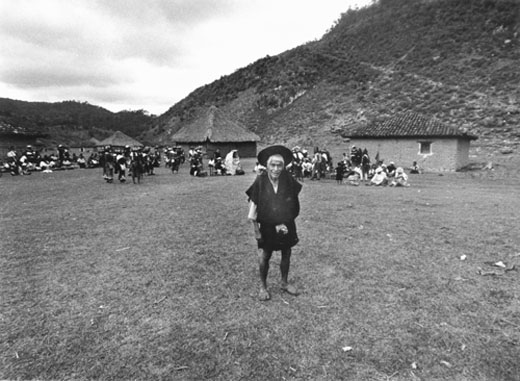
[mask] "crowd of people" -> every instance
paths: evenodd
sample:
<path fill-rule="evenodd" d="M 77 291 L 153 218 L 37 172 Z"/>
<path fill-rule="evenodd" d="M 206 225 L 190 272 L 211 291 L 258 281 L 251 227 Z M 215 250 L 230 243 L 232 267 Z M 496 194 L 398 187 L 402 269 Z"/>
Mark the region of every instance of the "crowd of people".
<path fill-rule="evenodd" d="M 296 146 L 292 150 L 292 161 L 287 167 L 288 171 L 292 174 L 293 177 L 299 180 L 303 180 L 306 178 L 313 180 L 319 180 L 326 177 L 334 170 L 331 153 L 326 149 L 320 149 L 316 147 L 313 154 L 309 154 L 308 150 Z M 261 173 L 265 169 L 258 161 L 254 169 L 257 173 Z"/>
<path fill-rule="evenodd" d="M 116 174 L 119 182 L 123 183 L 127 181 L 127 176 L 131 176 L 133 183 L 140 183 L 143 175 L 155 175 L 154 169 L 160 166 L 161 158 L 160 150 L 157 149 L 153 150 L 149 147 L 137 147 L 133 148 L 127 145 L 123 148 L 105 146 L 100 155 L 100 164 L 103 169 L 103 178 L 108 183 L 112 183 Z"/>
<path fill-rule="evenodd" d="M 12 176 L 29 175 L 33 172 L 38 171 L 51 174 L 54 170 L 94 168 L 102 167 L 103 171 L 103 178 L 108 182 L 112 182 L 116 173 L 120 182 L 125 182 L 127 174 L 132 174 L 132 179 L 144 173 L 153 175 L 153 169 L 158 166 L 161 158 L 160 152 L 156 150 L 152 152 L 150 148 L 146 147 L 132 150 L 129 146 L 122 148 L 107 146 L 97 152 L 93 152 L 86 158 L 82 151 L 78 154 L 70 151 L 68 147 L 60 144 L 55 151 L 45 154 L 28 145 L 22 150 L 16 150 L 15 147 L 10 147 L 4 160 L 0 160 L 0 173 L 9 172 Z"/>
<path fill-rule="evenodd" d="M 338 184 L 360 185 L 362 182 L 366 185 L 383 186 L 409 186 L 408 176 L 403 167 L 397 167 L 392 160 L 388 165 L 376 155 L 374 162 L 370 157 L 368 150 L 352 146 L 350 152 L 343 154 L 341 159 L 333 167 L 333 160 L 328 150 L 316 147 L 312 155 L 306 150 L 297 146 L 292 149 L 293 157 L 288 169 L 294 178 L 301 180 L 307 179 L 314 180 L 318 180 L 326 178 L 334 178 Z M 421 172 L 415 160 L 410 168 L 410 173 L 419 173 Z M 264 169 L 258 163 L 254 170 L 259 173 Z"/>
<path fill-rule="evenodd" d="M 341 184 L 345 182 L 351 185 L 358 185 L 363 182 L 365 185 L 382 186 L 400 186 L 409 187 L 408 176 L 405 172 L 403 167 L 396 167 L 395 163 L 391 160 L 387 166 L 382 159 L 377 158 L 373 163 L 366 148 L 362 150 L 353 145 L 349 155 L 343 153 L 343 160 L 339 161 L 336 167 L 335 172 L 337 182 Z M 417 166 L 416 161 L 413 165 Z"/>
<path fill-rule="evenodd" d="M 178 173 L 181 165 L 187 161 L 189 165 L 189 174 L 195 177 L 201 177 L 217 175 L 241 175 L 245 173 L 242 167 L 238 150 L 232 149 L 224 155 L 217 148 L 209 158 L 201 146 L 190 148 L 186 156 L 181 146 L 174 146 L 161 149 L 146 147 L 117 147 L 107 146 L 96 152 L 92 152 L 87 159 L 82 153 L 71 153 L 67 147 L 59 145 L 53 153 L 43 155 L 29 145 L 19 153 L 11 146 L 4 162 L 0 163 L 3 172 L 9 172 L 13 175 L 27 175 L 34 171 L 51 172 L 58 169 L 87 168 L 102 167 L 104 180 L 110 183 L 114 181 L 115 175 L 119 182 L 124 183 L 130 175 L 134 183 L 139 183 L 144 175 L 154 175 L 154 169 L 160 166 L 162 159 L 166 168 L 170 168 L 173 173 Z M 392 160 L 387 164 L 377 156 L 373 161 L 367 150 L 352 146 L 349 152 L 344 153 L 334 166 L 329 150 L 316 147 L 312 153 L 297 146 L 292 149 L 292 160 L 287 169 L 295 179 L 302 181 L 307 180 L 335 179 L 338 184 L 384 186 L 409 187 L 408 175 L 403 167 L 397 167 Z M 409 173 L 422 173 L 415 160 L 409 169 Z M 254 171 L 260 173 L 265 170 L 257 161 Z M 207 167 L 203 164 L 206 157 Z"/>
<path fill-rule="evenodd" d="M 239 155 L 238 150 L 234 149 L 228 152 L 224 158 L 219 150 L 221 149 L 216 149 L 214 153 L 212 158 L 208 161 L 208 166 L 210 169 L 210 174 L 215 175 L 243 175 L 246 173 L 242 168 Z"/>
<path fill-rule="evenodd" d="M 180 166 L 185 162 L 185 158 L 184 149 L 180 146 L 176 146 L 174 147 L 168 147 L 164 149 L 165 163 L 166 168 L 170 168 L 173 173 L 178 173 Z"/>
<path fill-rule="evenodd" d="M 79 168 L 93 168 L 99 166 L 99 155 L 95 152 L 91 154 L 88 158 L 84 157 L 83 153 L 78 154 L 74 153 L 71 154 L 69 149 L 65 146 L 60 144 L 56 149 L 56 151 L 49 154 L 43 154 L 31 145 L 27 145 L 24 150 L 17 150 L 12 146 L 8 150 L 5 160 L 1 162 L 1 167 L 2 171 L 7 172 L 14 176 L 21 175 L 29 175 L 33 172 L 38 171 L 49 173 L 55 170 Z"/>

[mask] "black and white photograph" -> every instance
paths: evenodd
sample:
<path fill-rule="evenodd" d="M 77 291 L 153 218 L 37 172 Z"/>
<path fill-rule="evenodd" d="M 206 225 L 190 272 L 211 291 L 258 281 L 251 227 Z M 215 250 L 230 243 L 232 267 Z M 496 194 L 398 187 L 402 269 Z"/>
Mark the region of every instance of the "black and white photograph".
<path fill-rule="evenodd" d="M 279 381 L 520 381 L 520 0 L 0 0 L 0 381 L 166 380 Z"/>

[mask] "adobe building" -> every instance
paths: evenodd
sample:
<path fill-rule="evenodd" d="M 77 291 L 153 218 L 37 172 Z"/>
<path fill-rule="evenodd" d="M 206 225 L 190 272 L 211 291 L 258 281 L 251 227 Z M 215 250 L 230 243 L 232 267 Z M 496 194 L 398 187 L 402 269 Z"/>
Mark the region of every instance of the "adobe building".
<path fill-rule="evenodd" d="M 477 139 L 477 137 L 459 129 L 445 125 L 433 119 L 426 118 L 418 114 L 409 112 L 395 116 L 379 123 L 373 123 L 353 131 L 346 136 L 350 138 L 352 145 L 362 149 L 367 148 L 372 161 L 377 156 L 387 164 L 392 161 L 398 166 L 409 168 L 415 160 L 422 170 L 440 172 L 447 171 L 457 171 L 469 164 L 469 154 L 470 142 Z"/>

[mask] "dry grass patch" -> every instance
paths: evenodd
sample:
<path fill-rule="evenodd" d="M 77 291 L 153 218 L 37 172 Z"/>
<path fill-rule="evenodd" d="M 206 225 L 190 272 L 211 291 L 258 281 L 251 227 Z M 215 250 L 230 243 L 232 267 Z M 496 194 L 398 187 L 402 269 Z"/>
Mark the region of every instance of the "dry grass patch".
<path fill-rule="evenodd" d="M 518 189 L 518 179 L 497 179 L 468 173 L 412 176 L 412 187 L 405 189 L 341 186 L 332 181 L 305 181 L 302 197 L 302 213 L 297 222 L 301 241 L 294 251 L 291 276 L 303 293 L 295 298 L 279 291 L 279 253 L 273 257 L 269 283 L 274 298 L 264 304 L 255 300 L 258 287 L 255 246 L 251 226 L 246 222 L 247 205 L 244 191 L 254 179 L 252 173 L 239 177 L 191 178 L 185 169 L 175 176 L 160 168 L 157 176 L 146 177 L 141 185 L 104 183 L 96 170 L 80 170 L 2 179 L 0 269 L 0 379 L 118 379 L 321 380 L 344 379 L 369 380 L 519 380 L 520 336 L 519 271 L 504 271 L 490 264 L 500 261 L 520 267 L 517 209 L 520 203 L 514 192 Z M 501 275 L 479 275 L 478 267 Z"/>

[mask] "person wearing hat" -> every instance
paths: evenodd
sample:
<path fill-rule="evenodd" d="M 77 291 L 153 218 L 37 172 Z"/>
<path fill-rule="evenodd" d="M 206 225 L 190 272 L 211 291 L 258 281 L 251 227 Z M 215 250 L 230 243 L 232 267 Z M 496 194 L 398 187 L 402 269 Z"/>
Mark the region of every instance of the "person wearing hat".
<path fill-rule="evenodd" d="M 263 301 L 271 299 L 267 287 L 267 279 L 270 259 L 274 251 L 281 251 L 281 289 L 293 295 L 299 294 L 296 287 L 288 283 L 288 277 L 292 247 L 297 244 L 299 240 L 297 234 L 295 220 L 299 214 L 300 206 L 298 196 L 303 186 L 292 177 L 285 167 L 292 162 L 292 151 L 282 145 L 276 145 L 265 148 L 258 155 L 258 161 L 262 166 L 266 167 L 266 171 L 256 177 L 255 182 L 246 190 L 250 203 L 250 208 L 248 218 L 252 221 L 258 248 L 262 250 L 259 254 L 259 269 L 261 284 L 259 295 L 259 299 Z"/>
<path fill-rule="evenodd" d="M 58 162 L 57 166 L 61 168 L 65 159 L 65 147 L 61 144 L 59 144 L 57 149 L 58 151 Z"/>
<path fill-rule="evenodd" d="M 112 183 L 113 181 L 114 170 L 115 164 L 115 159 L 113 154 L 111 151 L 111 146 L 107 145 L 102 153 L 102 155 L 100 163 L 103 167 L 103 177 L 108 183 Z"/>

